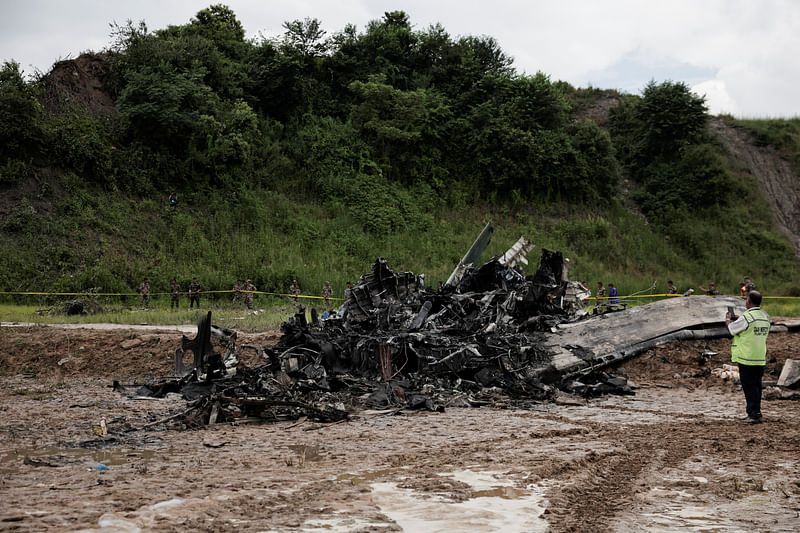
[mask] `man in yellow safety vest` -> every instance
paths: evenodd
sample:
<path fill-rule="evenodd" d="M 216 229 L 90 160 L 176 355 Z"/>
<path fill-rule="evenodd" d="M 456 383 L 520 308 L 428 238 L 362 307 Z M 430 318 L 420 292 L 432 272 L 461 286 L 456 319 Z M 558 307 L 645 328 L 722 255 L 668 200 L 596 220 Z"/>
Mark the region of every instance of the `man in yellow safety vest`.
<path fill-rule="evenodd" d="M 766 342 L 770 327 L 770 316 L 760 308 L 762 297 L 758 291 L 750 291 L 746 303 L 747 310 L 739 317 L 732 317 L 730 313 L 726 313 L 726 326 L 733 337 L 732 346 L 732 362 L 738 364 L 741 385 L 745 396 L 747 416 L 740 421 L 753 424 L 762 422 L 761 405 L 762 379 L 766 361 Z"/>

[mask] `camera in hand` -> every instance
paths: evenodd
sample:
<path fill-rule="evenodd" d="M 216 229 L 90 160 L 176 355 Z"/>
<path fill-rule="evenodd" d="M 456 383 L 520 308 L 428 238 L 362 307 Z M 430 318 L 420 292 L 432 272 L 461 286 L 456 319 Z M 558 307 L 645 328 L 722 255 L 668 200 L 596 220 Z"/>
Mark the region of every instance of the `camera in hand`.
<path fill-rule="evenodd" d="M 728 306 L 727 310 L 729 314 L 730 318 L 732 321 L 737 319 L 738 318 L 735 314 L 735 312 L 734 307 L 730 306 Z"/>

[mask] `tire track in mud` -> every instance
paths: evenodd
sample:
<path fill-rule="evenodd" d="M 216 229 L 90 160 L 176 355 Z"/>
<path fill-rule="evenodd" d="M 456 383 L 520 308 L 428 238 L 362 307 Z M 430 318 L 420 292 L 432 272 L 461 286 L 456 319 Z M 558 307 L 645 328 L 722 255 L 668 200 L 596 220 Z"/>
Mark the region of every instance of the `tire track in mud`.
<path fill-rule="evenodd" d="M 553 532 L 585 531 L 586 525 L 591 523 L 594 531 L 612 531 L 614 517 L 632 506 L 634 497 L 638 492 L 650 488 L 643 482 L 647 474 L 684 461 L 695 453 L 696 445 L 693 434 L 697 424 L 666 424 L 655 428 L 651 426 L 637 427 L 621 432 L 600 428 L 600 440 L 613 442 L 620 449 L 605 453 L 590 452 L 575 465 L 562 467 L 566 477 L 548 495 L 549 504 L 546 513 Z"/>
<path fill-rule="evenodd" d="M 751 463 L 739 456 L 726 456 L 726 450 L 741 449 L 745 444 L 762 469 L 766 466 L 759 461 L 776 464 L 783 460 L 790 460 L 797 452 L 798 429 L 782 422 L 760 425 L 756 430 L 732 420 L 681 423 L 668 423 L 635 427 L 622 431 L 594 425 L 599 431 L 598 440 L 615 443 L 619 450 L 602 453 L 591 452 L 574 461 L 550 465 L 538 474 L 555 482 L 548 496 L 549 504 L 545 512 L 553 532 L 585 531 L 589 524 L 598 532 L 616 530 L 615 518 L 635 507 L 637 494 L 650 490 L 654 479 L 665 479 L 664 470 L 678 467 L 687 460 L 699 454 L 713 455 L 723 464 L 746 469 Z"/>

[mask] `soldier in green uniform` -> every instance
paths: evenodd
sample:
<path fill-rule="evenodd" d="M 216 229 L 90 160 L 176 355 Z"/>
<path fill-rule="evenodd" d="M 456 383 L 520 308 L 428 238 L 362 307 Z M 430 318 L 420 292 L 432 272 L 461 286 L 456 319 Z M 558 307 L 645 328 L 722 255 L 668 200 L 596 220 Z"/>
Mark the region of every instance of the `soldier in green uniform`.
<path fill-rule="evenodd" d="M 330 299 L 332 296 L 332 288 L 329 281 L 326 281 L 322 289 L 321 294 L 324 300 L 325 306 L 328 309 L 330 309 Z"/>
<path fill-rule="evenodd" d="M 177 279 L 172 279 L 171 284 L 170 290 L 171 296 L 170 309 L 179 309 L 180 286 L 176 280 Z"/>
<path fill-rule="evenodd" d="M 677 294 L 678 290 L 676 286 L 674 285 L 672 280 L 668 280 L 667 294 Z"/>
<path fill-rule="evenodd" d="M 602 282 L 597 282 L 597 287 L 595 305 L 595 309 L 598 310 L 606 305 L 605 290 Z"/>
<path fill-rule="evenodd" d="M 766 343 L 770 328 L 770 316 L 760 308 L 762 297 L 758 291 L 749 291 L 746 303 L 746 310 L 741 316 L 736 317 L 726 314 L 726 325 L 733 338 L 731 351 L 732 355 L 731 360 L 738 365 L 741 385 L 746 399 L 746 410 L 747 416 L 741 419 L 742 422 L 753 424 L 762 423 L 761 402 L 763 372 L 766 364 Z"/>
<path fill-rule="evenodd" d="M 242 300 L 243 293 L 241 292 L 243 289 L 243 284 L 241 279 L 237 279 L 236 283 L 233 287 L 233 293 L 232 304 L 235 305 Z"/>
<path fill-rule="evenodd" d="M 198 282 L 195 276 L 189 286 L 188 291 L 190 303 L 190 310 L 196 303 L 198 310 L 200 306 L 200 294 L 203 290 L 202 286 Z"/>
<path fill-rule="evenodd" d="M 149 299 L 150 285 L 148 279 L 144 278 L 143 282 L 140 285 L 139 291 L 140 293 L 140 306 L 143 308 L 149 308 Z"/>
<path fill-rule="evenodd" d="M 251 310 L 253 309 L 254 293 L 257 289 L 250 279 L 247 279 L 243 289 L 245 290 L 244 297 L 245 303 L 248 309 Z"/>
<path fill-rule="evenodd" d="M 295 278 L 290 286 L 289 291 L 293 296 L 294 301 L 297 302 L 299 299 L 300 292 L 300 288 L 298 283 L 296 279 Z"/>
<path fill-rule="evenodd" d="M 714 296 L 719 295 L 719 292 L 714 283 L 715 282 L 710 282 L 708 287 L 707 289 L 701 286 L 698 286 L 699 289 L 703 291 L 708 295 L 710 296 Z"/>

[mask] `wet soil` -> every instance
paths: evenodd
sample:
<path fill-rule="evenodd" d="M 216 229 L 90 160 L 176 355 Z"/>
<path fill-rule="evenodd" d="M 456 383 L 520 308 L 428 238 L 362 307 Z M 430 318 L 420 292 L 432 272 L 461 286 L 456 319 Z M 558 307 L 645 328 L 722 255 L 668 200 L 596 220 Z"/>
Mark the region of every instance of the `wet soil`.
<path fill-rule="evenodd" d="M 360 412 L 344 423 L 320 424 L 304 420 L 266 424 L 217 425 L 201 430 L 180 431 L 159 425 L 137 429 L 186 408 L 182 399 L 144 400 L 127 398 L 108 387 L 114 378 L 127 381 L 169 374 L 180 332 L 0 327 L 0 459 L 0 531 L 84 530 L 92 531 L 642 531 L 796 531 L 800 518 L 800 401 L 764 400 L 765 424 L 740 424 L 744 400 L 738 386 L 713 376 L 710 370 L 728 361 L 729 340 L 672 343 L 642 355 L 617 370 L 639 385 L 635 395 L 587 400 L 562 394 L 556 401 L 522 411 L 504 405 L 439 412 Z M 769 337 L 769 353 L 776 357 L 764 379 L 772 381 L 785 358 L 800 358 L 800 335 L 776 332 Z M 268 344 L 277 341 L 277 331 L 252 336 L 240 335 L 239 342 Z"/>

